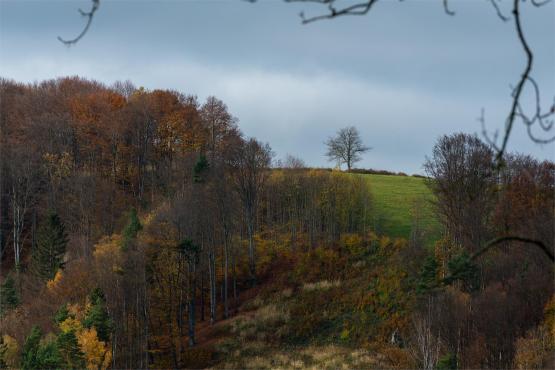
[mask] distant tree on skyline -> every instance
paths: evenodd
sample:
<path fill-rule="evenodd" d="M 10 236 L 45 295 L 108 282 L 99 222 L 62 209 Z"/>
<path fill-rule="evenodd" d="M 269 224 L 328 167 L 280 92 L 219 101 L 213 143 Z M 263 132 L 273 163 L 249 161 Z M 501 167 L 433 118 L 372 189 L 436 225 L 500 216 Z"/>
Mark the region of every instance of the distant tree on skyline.
<path fill-rule="evenodd" d="M 371 148 L 363 144 L 362 140 L 358 131 L 355 126 L 351 126 L 340 129 L 337 133 L 335 137 L 330 137 L 325 143 L 327 147 L 326 155 L 330 161 L 336 161 L 339 165 L 346 164 L 349 171 L 353 168 L 353 164 L 361 160 L 361 154 L 368 152 Z"/>
<path fill-rule="evenodd" d="M 515 84 L 511 89 L 511 104 L 502 130 L 495 130 L 492 134 L 486 128 L 485 116 L 483 109 L 480 119 L 484 138 L 496 152 L 496 165 L 500 168 L 503 164 L 503 157 L 507 149 L 508 141 L 516 121 L 520 121 L 526 127 L 529 138 L 534 142 L 540 144 L 545 144 L 554 142 L 552 117 L 555 113 L 555 102 L 546 108 L 540 107 L 540 87 L 532 75 L 535 48 L 531 46 L 525 35 L 524 28 L 521 19 L 521 11 L 520 6 L 527 1 L 513 0 L 507 5 L 501 4 L 500 0 L 488 0 L 495 14 L 501 21 L 514 23 L 514 30 L 526 59 L 526 63 Z M 363 16 L 371 12 L 377 3 L 384 1 L 372 0 L 358 0 L 354 1 L 334 0 L 283 0 L 288 3 L 302 3 L 322 6 L 323 11 L 307 16 L 304 10 L 299 13 L 302 24 L 308 24 L 314 22 L 348 16 Z M 58 37 L 59 41 L 68 47 L 79 42 L 89 30 L 94 17 L 100 6 L 100 0 L 91 0 L 91 6 L 89 11 L 79 9 L 80 15 L 86 20 L 84 28 L 76 37 L 69 39 Z M 530 110 L 523 108 L 523 98 L 525 87 L 531 88 L 535 102 L 530 106 Z M 447 15 L 455 16 L 456 12 L 451 9 L 449 0 L 438 0 Z M 533 0 L 528 2 L 532 7 L 541 8 L 552 0 Z M 533 132 L 532 127 L 538 128 L 539 134 Z M 245 0 L 254 3 L 258 0 Z"/>

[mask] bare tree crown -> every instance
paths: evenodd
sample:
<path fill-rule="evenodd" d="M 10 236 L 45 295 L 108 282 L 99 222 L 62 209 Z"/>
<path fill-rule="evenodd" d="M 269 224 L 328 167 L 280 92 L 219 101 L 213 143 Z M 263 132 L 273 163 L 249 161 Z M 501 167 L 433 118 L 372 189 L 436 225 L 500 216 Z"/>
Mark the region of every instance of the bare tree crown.
<path fill-rule="evenodd" d="M 335 137 L 330 137 L 325 143 L 328 149 L 326 155 L 330 161 L 336 161 L 339 165 L 343 164 L 347 164 L 348 171 L 352 169 L 353 164 L 361 160 L 362 159 L 361 154 L 365 153 L 371 149 L 371 148 L 363 144 L 362 140 L 356 127 L 352 126 L 340 129 L 337 133 Z"/>

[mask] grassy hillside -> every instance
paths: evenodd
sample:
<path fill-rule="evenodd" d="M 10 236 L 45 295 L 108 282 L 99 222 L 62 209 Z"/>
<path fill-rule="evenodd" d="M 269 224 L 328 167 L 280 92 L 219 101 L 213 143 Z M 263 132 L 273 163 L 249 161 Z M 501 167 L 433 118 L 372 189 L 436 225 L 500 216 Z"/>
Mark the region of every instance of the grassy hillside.
<path fill-rule="evenodd" d="M 255 294 L 244 300 L 236 316 L 207 329 L 208 348 L 202 346 L 193 351 L 207 351 L 215 361 L 215 368 L 301 368 L 324 369 L 353 368 L 413 368 L 417 365 L 407 350 L 388 344 L 392 331 L 410 326 L 408 319 L 414 299 L 414 286 L 405 269 L 408 263 L 402 253 L 408 244 L 399 240 L 392 243 L 390 237 L 409 238 L 415 216 L 429 247 L 439 236 L 439 224 L 432 209 L 433 196 L 422 178 L 384 175 L 356 174 L 368 181 L 373 197 L 373 228 L 385 236 L 365 241 L 355 236 L 343 237 L 337 247 L 287 253 L 287 248 L 271 251 L 259 248 L 260 255 L 272 255 L 271 266 L 263 268 L 271 278 L 263 279 Z M 191 357 L 200 356 L 192 352 Z"/>
<path fill-rule="evenodd" d="M 389 343 L 390 334 L 397 329 L 407 334 L 410 324 L 410 314 L 414 300 L 414 285 L 404 267 L 407 262 L 404 251 L 407 246 L 405 241 L 373 236 L 365 240 L 358 236 L 351 235 L 342 238 L 338 245 L 318 248 L 306 251 L 298 250 L 292 255 L 286 246 L 269 244 L 258 250 L 260 258 L 268 261 L 268 265 L 259 269 L 267 272 L 261 277 L 259 285 L 244 292 L 245 297 L 235 316 L 211 326 L 201 322 L 200 346 L 192 350 L 188 358 L 195 360 L 211 359 L 216 368 L 235 368 L 292 369 L 296 368 L 333 369 L 415 368 L 416 364 L 406 348 L 400 348 Z"/>
<path fill-rule="evenodd" d="M 408 176 L 370 175 L 359 175 L 367 178 L 373 194 L 374 215 L 373 226 L 379 233 L 394 237 L 409 238 L 413 223 L 417 218 L 419 227 L 423 230 L 425 239 L 428 245 L 438 238 L 440 229 L 439 223 L 433 212 L 432 205 L 433 195 L 427 187 L 423 178 Z"/>

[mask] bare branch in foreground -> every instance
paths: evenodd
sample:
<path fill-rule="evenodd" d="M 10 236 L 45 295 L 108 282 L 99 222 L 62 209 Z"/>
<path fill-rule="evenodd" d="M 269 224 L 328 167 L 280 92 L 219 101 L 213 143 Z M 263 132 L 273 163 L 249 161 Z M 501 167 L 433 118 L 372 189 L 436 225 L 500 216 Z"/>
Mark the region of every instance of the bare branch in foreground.
<path fill-rule="evenodd" d="M 536 123 L 545 131 L 549 131 L 553 126 L 553 121 L 548 118 L 555 113 L 555 100 L 553 105 L 546 113 L 542 113 L 540 105 L 540 97 L 539 88 L 536 82 L 531 76 L 534 55 L 523 32 L 521 20 L 521 15 L 519 7 L 521 0 L 514 0 L 512 13 L 514 19 L 517 36 L 526 56 L 526 65 L 517 84 L 512 93 L 512 100 L 510 112 L 507 118 L 501 143 L 498 147 L 496 140 L 492 140 L 486 133 L 483 115 L 481 119 L 482 123 L 484 136 L 491 146 L 497 151 L 496 160 L 498 169 L 502 165 L 504 154 L 507 148 L 508 141 L 517 118 L 521 119 L 526 126 L 529 137 L 535 142 L 542 144 L 549 143 L 555 140 L 555 136 L 547 139 L 542 139 L 535 136 L 532 131 L 532 126 Z M 523 91 L 527 83 L 531 84 L 534 90 L 536 106 L 534 114 L 530 116 L 526 115 L 521 107 L 521 99 Z M 551 0 L 541 2 L 531 2 L 538 7 L 544 5 Z M 490 1 L 498 9 L 495 0 Z M 498 11 L 501 19 L 505 20 L 504 16 Z M 496 132 L 495 138 L 498 136 Z"/>
<path fill-rule="evenodd" d="M 327 5 L 329 12 L 319 15 L 306 18 L 303 11 L 300 15 L 303 24 L 307 24 L 316 21 L 326 19 L 330 19 L 346 15 L 364 15 L 368 13 L 377 0 L 366 0 L 341 8 L 336 8 L 335 6 L 336 0 L 285 0 L 286 2 L 293 3 L 297 2 L 312 3 L 316 3 L 320 4 Z"/>
<path fill-rule="evenodd" d="M 551 249 L 546 246 L 542 241 L 516 236 L 502 236 L 494 239 L 490 241 L 481 249 L 475 253 L 470 257 L 470 260 L 474 260 L 476 259 L 493 247 L 501 243 L 511 241 L 515 241 L 534 245 L 541 249 L 551 262 L 555 262 L 555 258 Z"/>
<path fill-rule="evenodd" d="M 490 4 L 491 3 L 495 10 L 497 15 L 502 21 L 507 22 L 509 19 L 509 17 L 505 16 L 501 10 L 499 4 L 496 2 L 499 0 L 489 0 Z"/>
<path fill-rule="evenodd" d="M 92 6 L 90 11 L 86 12 L 81 9 L 77 9 L 82 16 L 87 18 L 87 22 L 83 30 L 78 36 L 73 39 L 68 40 L 61 38 L 63 37 L 58 36 L 58 40 L 64 44 L 70 46 L 76 44 L 86 34 L 92 23 L 94 16 L 100 5 L 100 0 L 92 0 Z"/>
<path fill-rule="evenodd" d="M 443 5 L 445 13 L 449 15 L 454 16 L 455 14 L 455 12 L 449 9 L 449 3 L 448 5 L 449 0 L 443 0 Z"/>

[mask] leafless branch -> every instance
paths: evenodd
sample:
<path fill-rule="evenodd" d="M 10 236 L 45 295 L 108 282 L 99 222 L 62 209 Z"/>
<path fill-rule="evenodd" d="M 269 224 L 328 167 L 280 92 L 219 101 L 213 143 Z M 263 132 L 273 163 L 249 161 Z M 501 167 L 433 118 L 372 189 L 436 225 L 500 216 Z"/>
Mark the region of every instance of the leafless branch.
<path fill-rule="evenodd" d="M 536 124 L 544 131 L 550 131 L 554 124 L 554 120 L 549 118 L 555 114 L 555 100 L 550 110 L 544 113 L 542 112 L 540 102 L 540 94 L 538 84 L 533 78 L 529 77 L 528 82 L 533 88 L 535 99 L 535 110 L 532 115 L 525 114 L 520 104 L 518 104 L 516 114 L 526 126 L 529 137 L 535 142 L 541 144 L 546 144 L 555 141 L 555 136 L 547 138 L 542 138 L 536 137 L 532 130 L 533 125 Z"/>
<path fill-rule="evenodd" d="M 509 17 L 505 16 L 501 10 L 499 5 L 497 2 L 497 0 L 489 0 L 490 4 L 491 3 L 495 10 L 498 16 L 502 21 L 507 22 L 509 19 Z"/>
<path fill-rule="evenodd" d="M 445 13 L 451 16 L 454 16 L 455 14 L 455 12 L 449 9 L 449 0 L 443 0 L 443 5 Z"/>
<path fill-rule="evenodd" d="M 555 262 L 555 258 L 553 253 L 551 249 L 545 244 L 541 241 L 517 236 L 502 236 L 494 239 L 490 241 L 481 249 L 475 253 L 470 257 L 471 260 L 475 260 L 493 247 L 504 242 L 515 241 L 534 245 L 541 249 L 551 262 Z"/>
<path fill-rule="evenodd" d="M 517 85 L 513 93 L 513 100 L 510 112 L 506 124 L 504 136 L 496 158 L 498 163 L 500 163 L 507 146 L 508 140 L 514 124 L 521 95 L 525 84 L 530 75 L 533 62 L 533 54 L 523 33 L 521 24 L 519 6 L 521 0 L 514 0 L 513 10 L 512 12 L 514 16 L 516 30 L 518 38 L 525 53 L 527 60 L 525 68 Z"/>
<path fill-rule="evenodd" d="M 503 156 L 507 148 L 508 140 L 511 134 L 514 124 L 517 119 L 521 120 L 525 125 L 530 139 L 536 143 L 545 144 L 555 141 L 555 136 L 547 138 L 541 138 L 536 136 L 533 132 L 533 127 L 538 126 L 545 132 L 550 131 L 554 125 L 553 120 L 549 118 L 555 114 L 555 99 L 553 104 L 547 112 L 542 112 L 540 102 L 540 90 L 537 83 L 531 76 L 534 55 L 523 32 L 519 7 L 521 0 L 514 0 L 512 13 L 514 19 L 517 36 L 526 56 L 526 65 L 517 83 L 516 87 L 512 88 L 512 100 L 510 112 L 507 118 L 501 144 L 497 146 L 497 131 L 492 141 L 485 128 L 485 120 L 482 113 L 481 121 L 484 136 L 489 143 L 497 152 L 496 159 L 497 167 L 501 166 L 503 162 Z M 535 101 L 535 108 L 532 115 L 525 114 L 521 106 L 521 98 L 524 90 L 527 85 L 531 85 L 533 90 Z M 495 0 L 490 0 L 496 9 L 500 18 L 504 21 L 508 19 L 501 12 Z M 532 4 L 537 7 L 545 5 L 549 0 L 542 2 L 532 1 Z"/>
<path fill-rule="evenodd" d="M 539 7 L 540 7 L 550 2 L 552 0 L 537 1 L 539 0 L 531 0 L 531 2 L 534 6 Z"/>
<path fill-rule="evenodd" d="M 87 22 L 83 30 L 78 36 L 73 39 L 68 40 L 61 38 L 63 37 L 58 36 L 58 40 L 64 44 L 70 46 L 76 44 L 86 34 L 92 23 L 94 16 L 100 5 L 100 0 L 92 0 L 92 6 L 90 11 L 86 12 L 81 9 L 77 9 L 82 16 L 87 18 Z"/>
<path fill-rule="evenodd" d="M 480 117 L 477 120 L 481 123 L 482 133 L 483 136 L 488 144 L 497 151 L 498 151 L 496 144 L 498 140 L 499 133 L 498 129 L 493 132 L 493 137 L 491 137 L 486 128 L 485 119 L 485 110 L 486 109 L 482 108 Z"/>
<path fill-rule="evenodd" d="M 297 2 L 301 3 L 316 3 L 320 4 L 327 5 L 328 11 L 327 13 L 315 16 L 310 17 L 306 18 L 304 12 L 301 12 L 300 15 L 303 24 L 307 24 L 316 21 L 326 19 L 330 19 L 346 15 L 364 15 L 368 13 L 377 0 L 366 0 L 340 8 L 335 7 L 336 0 L 285 0 L 286 2 L 293 3 Z"/>

